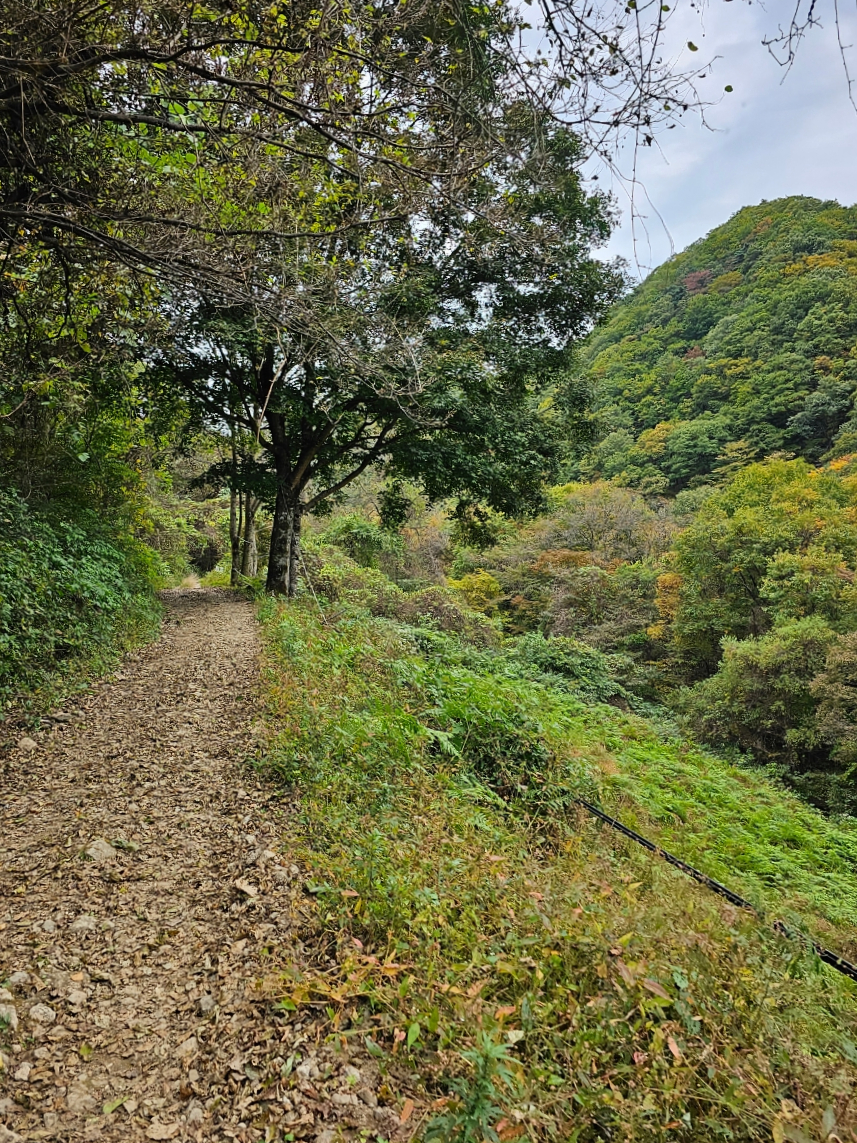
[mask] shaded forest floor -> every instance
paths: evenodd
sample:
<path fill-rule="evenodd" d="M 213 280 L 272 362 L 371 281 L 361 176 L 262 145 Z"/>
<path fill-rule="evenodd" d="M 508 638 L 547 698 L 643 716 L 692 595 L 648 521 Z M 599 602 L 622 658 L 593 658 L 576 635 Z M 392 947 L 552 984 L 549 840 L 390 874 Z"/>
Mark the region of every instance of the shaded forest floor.
<path fill-rule="evenodd" d="M 60 716 L 49 732 L 10 747 L 0 761 L 3 831 L 0 901 L 0 1124 L 0 1139 L 104 1140 L 334 1138 L 336 1125 L 395 1138 L 398 1114 L 378 1104 L 378 1077 L 370 1062 L 350 1059 L 344 1049 L 318 1045 L 310 1021 L 285 1023 L 275 1006 L 281 981 L 318 954 L 299 942 L 306 919 L 298 870 L 279 849 L 285 810 L 245 763 L 252 754 L 259 650 L 252 606 L 227 591 L 166 592 L 167 614 L 161 639 L 130 658 L 117 673 L 74 702 L 80 709 Z"/>

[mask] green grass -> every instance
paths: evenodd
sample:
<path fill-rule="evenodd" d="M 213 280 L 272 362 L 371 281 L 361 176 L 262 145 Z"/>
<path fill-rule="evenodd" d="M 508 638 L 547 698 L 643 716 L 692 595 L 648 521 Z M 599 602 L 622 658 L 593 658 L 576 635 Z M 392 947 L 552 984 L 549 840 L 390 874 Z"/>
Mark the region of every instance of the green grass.
<path fill-rule="evenodd" d="M 574 796 L 594 797 L 631 824 L 778 915 L 787 915 L 845 950 L 857 904 L 857 890 L 849 882 L 856 838 L 852 827 L 827 821 L 760 775 L 748 775 L 699 750 L 662 738 L 644 719 L 581 700 L 561 677 L 545 675 L 509 650 L 475 650 L 446 636 L 374 617 L 341 598 L 322 621 L 314 601 L 261 605 L 268 652 L 267 689 L 271 735 L 264 762 L 269 772 L 300 795 L 292 843 L 308 870 L 321 927 L 337 950 L 337 965 L 282 984 L 285 1009 L 325 1001 L 331 1034 L 356 1037 L 377 1054 L 393 1085 L 416 1094 L 426 1139 L 481 1140 L 823 1139 L 835 1128 L 847 1140 L 857 1068 L 857 989 L 824 967 L 798 942 L 784 940 L 580 812 Z"/>
<path fill-rule="evenodd" d="M 839 951 L 857 959 L 857 820 L 827 818 L 759 772 L 741 769 L 692 746 L 662 742 L 641 720 L 614 719 L 615 736 L 609 735 L 618 772 L 603 778 L 604 800 L 613 803 L 628 824 L 644 825 L 662 845 L 747 897 L 768 913 L 800 922 L 817 937 L 839 941 Z"/>

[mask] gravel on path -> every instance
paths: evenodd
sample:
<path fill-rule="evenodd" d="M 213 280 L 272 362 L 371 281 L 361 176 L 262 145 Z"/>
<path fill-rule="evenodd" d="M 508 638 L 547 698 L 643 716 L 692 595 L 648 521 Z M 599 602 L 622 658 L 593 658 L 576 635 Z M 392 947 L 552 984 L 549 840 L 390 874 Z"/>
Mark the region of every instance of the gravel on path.
<path fill-rule="evenodd" d="M 164 593 L 167 610 L 162 639 L 127 659 L 120 670 L 54 717 L 49 732 L 21 740 L 0 762 L 0 1143 L 28 1140 L 191 1140 L 399 1139 L 399 1114 L 378 1099 L 379 1077 L 373 1062 L 351 1057 L 343 1045 L 322 1045 L 311 1021 L 276 1008 L 271 982 L 299 975 L 306 952 L 299 939 L 305 900 L 298 869 L 282 851 L 284 812 L 276 795 L 246 764 L 254 752 L 259 648 L 251 604 L 227 591 L 181 590 Z"/>

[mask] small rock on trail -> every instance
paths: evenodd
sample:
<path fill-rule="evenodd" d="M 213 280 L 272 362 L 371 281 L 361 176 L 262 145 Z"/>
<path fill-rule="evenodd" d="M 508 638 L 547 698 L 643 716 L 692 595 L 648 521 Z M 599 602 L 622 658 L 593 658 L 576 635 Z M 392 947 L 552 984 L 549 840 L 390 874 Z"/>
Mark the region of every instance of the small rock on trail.
<path fill-rule="evenodd" d="M 299 871 L 282 851 L 279 799 L 245 767 L 253 748 L 254 698 L 258 684 L 258 642 L 251 604 L 224 591 L 180 590 L 164 594 L 169 609 L 162 639 L 136 654 L 83 698 L 78 718 L 51 720 L 36 749 L 11 741 L 0 752 L 3 851 L 0 855 L 0 1017 L 0 1141 L 48 1139 L 134 1142 L 152 1139 L 261 1141 L 284 1137 L 313 1140 L 333 1128 L 346 1138 L 400 1139 L 397 1111 L 372 1097 L 358 1109 L 333 1098 L 350 1088 L 347 1053 L 320 1045 L 311 1022 L 276 1011 L 262 982 L 280 979 L 308 956 L 294 935 L 306 921 Z M 360 1061 L 365 1086 L 381 1086 L 373 1062 Z M 314 1061 L 312 1083 L 294 1073 L 300 1059 Z"/>

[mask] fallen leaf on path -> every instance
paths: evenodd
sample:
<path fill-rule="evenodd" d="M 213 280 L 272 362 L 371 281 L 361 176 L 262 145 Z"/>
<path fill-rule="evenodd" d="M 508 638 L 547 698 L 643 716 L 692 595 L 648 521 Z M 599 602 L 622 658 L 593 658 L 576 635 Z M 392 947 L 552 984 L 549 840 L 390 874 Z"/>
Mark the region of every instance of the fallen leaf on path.
<path fill-rule="evenodd" d="M 180 1124 L 176 1122 L 168 1124 L 162 1124 L 158 1122 L 154 1122 L 147 1128 L 146 1135 L 149 1139 L 156 1140 L 167 1140 L 173 1138 L 178 1132 L 180 1128 Z"/>

